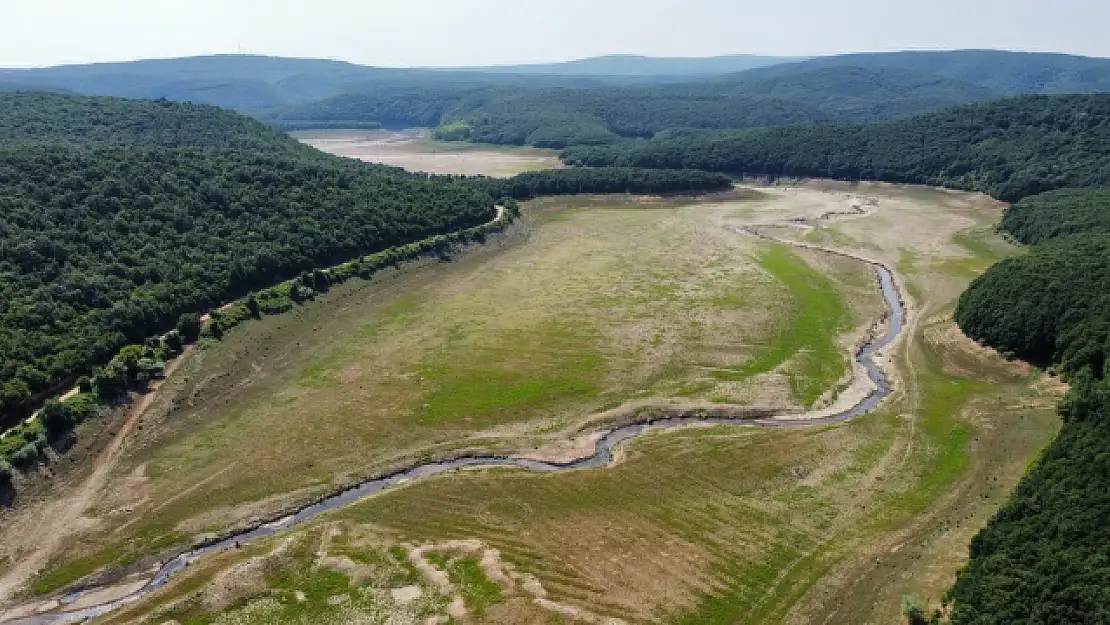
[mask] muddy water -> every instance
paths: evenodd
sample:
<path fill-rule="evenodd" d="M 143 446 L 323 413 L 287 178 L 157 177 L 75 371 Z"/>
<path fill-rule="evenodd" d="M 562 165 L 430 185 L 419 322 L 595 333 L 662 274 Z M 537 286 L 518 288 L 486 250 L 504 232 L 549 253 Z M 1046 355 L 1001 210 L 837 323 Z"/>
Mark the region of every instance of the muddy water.
<path fill-rule="evenodd" d="M 509 457 L 470 457 L 447 461 L 419 464 L 386 477 L 369 481 L 303 509 L 281 520 L 181 554 L 161 566 L 148 584 L 126 597 L 100 605 L 69 611 L 64 607 L 91 593 L 103 591 L 105 588 L 93 588 L 62 598 L 60 607 L 51 612 L 28 617 L 0 621 L 20 625 L 41 625 L 78 622 L 108 613 L 138 600 L 163 586 L 192 562 L 210 553 L 233 549 L 242 544 L 269 536 L 308 522 L 327 512 L 372 496 L 383 491 L 420 478 L 475 467 L 507 467 L 545 473 L 606 467 L 613 462 L 614 449 L 621 443 L 648 432 L 699 424 L 725 424 L 753 427 L 802 427 L 843 422 L 865 414 L 876 408 L 892 391 L 892 385 L 875 359 L 875 353 L 893 342 L 902 331 L 905 323 L 904 303 L 890 271 L 885 266 L 870 263 L 877 274 L 882 295 L 889 310 L 886 334 L 868 341 L 856 354 L 856 360 L 865 368 L 874 388 L 863 400 L 845 411 L 821 418 L 807 419 L 738 419 L 685 417 L 661 419 L 612 429 L 598 441 L 593 455 L 573 462 L 561 464 Z"/>

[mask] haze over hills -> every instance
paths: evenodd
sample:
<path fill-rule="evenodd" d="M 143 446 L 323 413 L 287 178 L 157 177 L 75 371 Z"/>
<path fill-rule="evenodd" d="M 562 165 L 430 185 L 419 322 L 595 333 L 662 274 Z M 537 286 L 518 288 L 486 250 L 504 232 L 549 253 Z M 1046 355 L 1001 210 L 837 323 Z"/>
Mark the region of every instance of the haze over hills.
<path fill-rule="evenodd" d="M 89 95 L 168 99 L 210 104 L 249 113 L 264 119 L 293 119 L 290 108 L 350 94 L 381 96 L 418 93 L 430 89 L 460 94 L 480 88 L 503 87 L 517 90 L 547 88 L 601 89 L 634 86 L 659 88 L 652 96 L 755 96 L 800 101 L 823 109 L 852 110 L 845 118 L 857 121 L 922 112 L 934 108 L 1004 95 L 1073 92 L 1096 92 L 1110 89 L 1110 60 L 1057 54 L 964 50 L 960 51 L 875 53 L 805 59 L 740 55 L 708 58 L 656 58 L 616 55 L 562 63 L 476 68 L 387 68 L 358 65 L 342 61 L 241 55 L 223 55 L 42 68 L 0 70 L 0 84 L 5 92 L 19 89 L 69 91 Z M 628 99 L 637 93 L 625 91 L 613 95 Z"/>
<path fill-rule="evenodd" d="M 0 83 L 6 91 L 21 88 L 31 90 L 70 91 L 82 94 L 153 99 L 161 98 L 214 105 L 246 112 L 256 112 L 304 103 L 347 92 L 363 92 L 384 89 L 395 90 L 434 85 L 467 88 L 502 84 L 586 86 L 600 84 L 597 79 L 555 75 L 537 77 L 423 69 L 405 69 L 364 66 L 341 61 L 242 55 L 216 55 L 209 56 L 84 65 L 73 65 L 36 69 L 0 69 Z"/>
<path fill-rule="evenodd" d="M 745 71 L 751 69 L 804 60 L 798 57 L 783 57 L 748 55 L 742 54 L 702 58 L 680 57 L 650 57 L 635 55 L 613 55 L 553 63 L 458 68 L 442 67 L 437 69 L 450 71 L 455 70 L 516 74 L 542 74 L 588 76 L 651 76 L 668 77 L 711 75 Z"/>
<path fill-rule="evenodd" d="M 1017 52 L 994 50 L 959 50 L 955 51 L 910 51 L 883 53 L 850 54 L 817 58 L 753 70 L 747 77 L 791 76 L 800 71 L 829 67 L 892 68 L 916 71 L 979 85 L 999 95 L 1070 93 L 1096 92 L 1110 90 L 1110 59 L 1051 53 Z"/>

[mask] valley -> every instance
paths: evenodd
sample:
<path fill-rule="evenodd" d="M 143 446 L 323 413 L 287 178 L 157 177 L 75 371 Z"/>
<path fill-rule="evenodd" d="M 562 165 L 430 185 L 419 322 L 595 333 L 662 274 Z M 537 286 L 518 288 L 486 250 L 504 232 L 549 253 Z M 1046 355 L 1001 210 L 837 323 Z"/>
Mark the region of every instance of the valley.
<path fill-rule="evenodd" d="M 619 55 L 565 62 L 477 67 L 374 67 L 344 61 L 237 54 L 0 70 L 0 623 L 15 625 L 463 624 L 775 624 L 976 625 L 1110 623 L 1110 497 L 1110 264 L 1110 58 L 971 49 L 772 57 L 659 58 Z M 488 40 L 524 58 L 543 43 L 544 19 L 524 51 L 503 32 Z M 460 24 L 473 12 L 442 10 Z M 652 7 L 627 12 L 631 25 Z"/>
<path fill-rule="evenodd" d="M 738 229 L 873 259 L 894 269 L 909 307 L 906 334 L 883 359 L 896 393 L 876 411 L 842 425 L 763 430 L 723 425 L 649 434 L 620 446 L 614 467 L 541 476 L 496 468 L 436 477 L 358 503 L 239 552 L 207 557 L 110 621 L 184 610 L 183 615 L 213 613 L 190 596 L 209 581 L 280 544 L 321 545 L 354 540 L 351 558 L 376 544 L 380 555 L 356 579 L 411 562 L 404 545 L 465 545 L 465 553 L 495 552 L 543 593 L 522 592 L 510 577 L 495 582 L 502 599 L 466 616 L 482 622 L 519 622 L 545 601 L 555 604 L 548 617 L 573 622 L 612 617 L 631 622 L 789 622 L 822 612 L 851 610 L 861 621 L 886 622 L 904 593 L 935 596 L 949 578 L 913 573 L 954 569 L 968 537 L 998 503 L 993 484 L 1014 481 L 1055 428 L 1051 397 L 1028 371 L 982 351 L 956 330 L 948 315 L 967 278 L 1011 248 L 989 231 L 998 208 L 980 196 L 890 186 L 813 183 L 796 187 L 750 188 L 693 200 L 630 196 L 550 198 L 526 203 L 524 222 L 497 241 L 465 253 L 452 263 L 416 265 L 372 281 L 345 284 L 295 313 L 243 326 L 192 358 L 163 387 L 87 520 L 36 582 L 41 590 L 60 587 L 100 568 L 147 562 L 163 547 L 282 515 L 340 486 L 430 458 L 503 454 L 562 462 L 588 454 L 599 428 L 660 409 L 762 411 L 787 417 L 857 400 L 848 355 L 883 312 L 873 273 L 864 262 L 803 247 L 791 248 L 737 233 Z M 906 576 L 870 584 L 867 599 L 854 597 L 853 586 L 881 569 L 859 565 L 886 548 L 889 565 Z M 224 607 L 237 623 L 257 609 L 262 623 L 287 609 L 244 596 Z M 429 614 L 450 609 L 451 594 L 415 578 Z M 328 546 L 280 565 L 317 569 Z M 403 607 L 380 597 L 358 609 L 395 615 Z M 351 592 L 389 592 L 342 576 Z M 1018 405 L 1023 428 L 1004 427 Z M 465 554 L 439 565 L 445 571 L 467 560 Z M 332 614 L 325 600 L 310 614 Z"/>

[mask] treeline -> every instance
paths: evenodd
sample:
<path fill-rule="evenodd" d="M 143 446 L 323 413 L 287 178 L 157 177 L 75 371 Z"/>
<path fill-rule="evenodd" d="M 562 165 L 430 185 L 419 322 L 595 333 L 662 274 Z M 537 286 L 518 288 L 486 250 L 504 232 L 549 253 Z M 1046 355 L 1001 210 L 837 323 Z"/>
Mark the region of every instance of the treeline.
<path fill-rule="evenodd" d="M 975 104 L 900 120 L 870 124 L 794 125 L 712 135 L 702 135 L 655 141 L 630 141 L 608 146 L 568 148 L 562 160 L 570 165 L 688 169 L 773 177 L 815 177 L 939 185 L 984 192 L 1000 199 L 1011 200 L 1058 188 L 1110 185 L 1110 94 L 1060 96 L 1030 96 Z"/>
<path fill-rule="evenodd" d="M 572 168 L 566 169 L 527 172 L 508 179 L 484 178 L 471 179 L 466 182 L 495 197 L 507 197 L 522 201 L 543 196 L 566 195 L 589 193 L 601 194 L 610 193 L 664 194 L 694 192 L 708 192 L 726 190 L 732 187 L 732 179 L 720 174 L 689 170 L 654 170 L 623 168 Z"/>
<path fill-rule="evenodd" d="M 470 186 L 335 160 L 335 164 L 246 152 L 51 146 L 0 147 L 0 276 L 0 413 L 10 418 L 25 413 L 40 395 L 111 357 L 123 346 L 168 329 L 182 312 L 200 310 L 307 270 L 488 221 L 493 217 L 492 197 Z"/>

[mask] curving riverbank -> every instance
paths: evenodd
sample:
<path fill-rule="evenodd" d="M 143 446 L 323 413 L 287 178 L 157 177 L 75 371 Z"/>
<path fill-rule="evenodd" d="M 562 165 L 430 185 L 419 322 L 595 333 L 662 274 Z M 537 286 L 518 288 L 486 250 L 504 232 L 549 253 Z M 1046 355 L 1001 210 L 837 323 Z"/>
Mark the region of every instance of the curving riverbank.
<path fill-rule="evenodd" d="M 872 337 L 854 354 L 856 363 L 865 370 L 873 388 L 863 399 L 846 408 L 810 418 L 787 418 L 781 412 L 746 418 L 703 416 L 710 413 L 697 412 L 695 416 L 656 418 L 601 431 L 591 454 L 568 462 L 552 462 L 503 456 L 473 457 L 415 465 L 385 477 L 369 481 L 305 508 L 276 522 L 240 533 L 182 554 L 163 564 L 151 580 L 127 596 L 97 605 L 66 611 L 66 605 L 89 604 L 114 586 L 95 587 L 65 598 L 52 612 L 3 622 L 26 623 L 58 623 L 78 621 L 106 613 L 138 600 L 163 585 L 192 561 L 216 551 L 233 548 L 238 544 L 265 537 L 309 521 L 326 512 L 420 478 L 465 468 L 497 466 L 540 472 L 552 472 L 603 467 L 613 463 L 616 448 L 625 441 L 648 432 L 699 424 L 725 424 L 762 427 L 800 427 L 841 422 L 870 412 L 892 393 L 892 383 L 876 359 L 876 353 L 896 340 L 903 331 L 905 320 L 904 304 L 893 275 L 888 268 L 864 259 L 856 259 L 874 267 L 884 300 L 889 308 L 883 336 Z M 841 253 L 817 247 L 826 253 Z"/>

